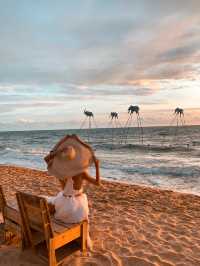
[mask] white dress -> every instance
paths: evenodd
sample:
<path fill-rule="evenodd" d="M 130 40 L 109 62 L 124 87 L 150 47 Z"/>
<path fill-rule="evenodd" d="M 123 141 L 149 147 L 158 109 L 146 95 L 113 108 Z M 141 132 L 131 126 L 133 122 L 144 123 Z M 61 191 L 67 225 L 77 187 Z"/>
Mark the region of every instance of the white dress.
<path fill-rule="evenodd" d="M 74 190 L 73 186 L 73 182 L 72 178 L 68 178 L 65 185 L 64 190 L 60 192 L 54 197 L 47 197 L 47 201 L 55 206 L 55 213 L 54 215 L 55 219 L 61 221 L 65 223 L 78 223 L 84 220 L 88 220 L 89 210 L 87 196 L 86 194 L 82 192 L 82 189 L 78 190 Z M 92 244 L 88 233 L 87 242 L 87 244 L 90 249 Z"/>

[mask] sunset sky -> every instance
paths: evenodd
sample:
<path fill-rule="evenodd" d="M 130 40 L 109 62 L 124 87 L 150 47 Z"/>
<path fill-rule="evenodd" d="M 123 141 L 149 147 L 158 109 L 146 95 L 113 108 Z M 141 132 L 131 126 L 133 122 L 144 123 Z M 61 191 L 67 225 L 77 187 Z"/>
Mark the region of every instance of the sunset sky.
<path fill-rule="evenodd" d="M 200 1 L 186 0 L 173 1 L 139 0 L 132 1 L 124 0 L 75 1 L 36 0 L 6 1 L 0 0 L 0 130 L 54 129 L 67 128 L 78 128 L 84 119 L 83 112 L 84 108 L 93 111 L 98 125 L 105 127 L 108 123 L 108 116 L 111 111 L 118 111 L 122 125 L 127 118 L 127 109 L 130 104 L 139 105 L 144 126 L 159 125 L 168 125 L 173 115 L 173 110 L 178 106 L 185 109 L 185 117 L 187 124 L 200 124 Z"/>

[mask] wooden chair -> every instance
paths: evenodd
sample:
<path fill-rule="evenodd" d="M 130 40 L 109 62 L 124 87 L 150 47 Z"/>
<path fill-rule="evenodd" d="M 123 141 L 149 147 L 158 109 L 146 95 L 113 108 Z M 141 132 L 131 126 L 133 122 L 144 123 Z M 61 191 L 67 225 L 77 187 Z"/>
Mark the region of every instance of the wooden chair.
<path fill-rule="evenodd" d="M 2 214 L 4 222 L 4 239 L 6 242 L 8 233 L 11 233 L 15 235 L 21 235 L 21 219 L 19 211 L 15 208 L 8 205 L 4 194 L 2 186 L 0 184 L 0 212 L 2 212 Z"/>
<path fill-rule="evenodd" d="M 58 265 L 64 261 L 63 257 L 59 262 L 57 257 L 58 250 L 62 247 L 74 240 L 80 239 L 79 249 L 86 252 L 87 230 L 87 220 L 77 224 L 63 224 L 56 222 L 54 218 L 53 220 L 50 216 L 47 200 L 43 198 L 25 193 L 19 192 L 16 194 L 21 216 L 23 230 L 27 236 L 30 245 L 36 252 L 36 246 L 42 239 L 45 240 L 48 253 L 49 266 L 54 266 Z M 39 235 L 39 240 L 37 239 Z"/>

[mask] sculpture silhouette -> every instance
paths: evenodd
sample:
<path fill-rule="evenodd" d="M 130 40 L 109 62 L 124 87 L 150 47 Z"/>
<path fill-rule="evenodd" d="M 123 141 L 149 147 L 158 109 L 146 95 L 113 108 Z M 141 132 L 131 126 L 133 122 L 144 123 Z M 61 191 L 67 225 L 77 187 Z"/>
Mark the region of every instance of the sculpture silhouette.
<path fill-rule="evenodd" d="M 184 110 L 181 108 L 177 107 L 174 112 L 175 115 L 179 115 L 180 117 L 183 116 L 184 116 Z"/>
<path fill-rule="evenodd" d="M 94 117 L 93 113 L 91 111 L 87 111 L 85 108 L 84 113 L 86 116 L 87 117 L 92 118 L 90 117 Z"/>
<path fill-rule="evenodd" d="M 84 108 L 83 114 L 84 112 L 85 118 L 80 127 L 80 129 L 83 129 L 84 126 L 87 120 L 88 120 L 88 126 L 87 130 L 88 134 L 88 141 L 89 143 L 90 135 L 90 130 L 92 127 L 92 120 L 94 124 L 97 129 L 97 126 L 94 119 L 94 115 L 93 112 L 89 111 L 85 109 Z"/>
<path fill-rule="evenodd" d="M 114 131 L 116 132 L 116 134 L 120 132 L 121 135 L 121 132 L 120 131 L 116 131 L 113 129 L 116 129 L 120 127 L 121 129 L 121 123 L 119 121 L 119 117 L 117 112 L 111 112 L 109 116 L 110 120 L 110 121 L 108 125 L 108 127 L 111 127 L 112 129 L 112 135 L 111 137 L 112 141 L 112 145 L 113 147 L 114 137 Z"/>
<path fill-rule="evenodd" d="M 126 122 L 124 127 L 125 129 L 124 134 L 125 132 L 125 144 L 127 141 L 127 139 L 129 131 L 130 128 L 133 120 L 133 115 L 135 112 L 137 121 L 137 126 L 139 130 L 139 141 L 143 143 L 143 130 L 140 116 L 139 112 L 140 110 L 139 106 L 134 105 L 130 105 L 128 109 L 128 112 L 129 116 Z"/>
<path fill-rule="evenodd" d="M 139 115 L 139 106 L 136 106 L 130 105 L 128 109 L 128 113 L 131 114 L 135 113 L 134 112 L 138 115 Z"/>
<path fill-rule="evenodd" d="M 171 141 L 174 145 L 175 142 L 180 142 L 181 140 L 180 135 L 178 135 L 179 130 L 180 126 L 184 126 L 185 125 L 184 110 L 181 108 L 178 107 L 174 109 L 173 113 L 173 117 L 171 122 L 169 126 L 169 132 L 170 130 L 173 137 L 171 140 Z M 175 130 L 174 128 L 175 126 Z"/>
<path fill-rule="evenodd" d="M 118 113 L 116 112 L 111 112 L 110 114 L 111 120 L 116 119 L 118 119 Z"/>

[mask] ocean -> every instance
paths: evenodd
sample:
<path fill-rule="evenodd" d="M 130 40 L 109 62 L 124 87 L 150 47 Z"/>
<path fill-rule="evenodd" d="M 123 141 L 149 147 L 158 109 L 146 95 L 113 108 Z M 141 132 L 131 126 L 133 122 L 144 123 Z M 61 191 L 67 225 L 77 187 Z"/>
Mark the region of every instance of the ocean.
<path fill-rule="evenodd" d="M 143 128 L 143 138 L 142 138 L 140 129 L 136 128 L 125 129 L 119 128 L 93 129 L 89 130 L 59 130 L 7 132 L 0 132 L 0 164 L 12 165 L 16 165 L 35 169 L 46 170 L 46 165 L 43 158 L 64 135 L 71 134 L 76 134 L 81 138 L 89 143 L 94 148 L 96 156 L 100 159 L 101 167 L 101 176 L 105 179 L 166 189 L 196 194 L 200 195 L 200 126 L 184 126 L 180 127 L 147 127 Z M 94 172 L 94 168 L 90 171 Z"/>

